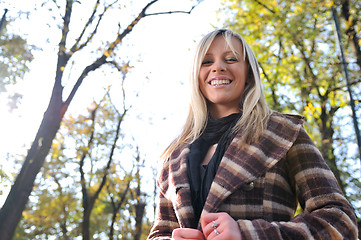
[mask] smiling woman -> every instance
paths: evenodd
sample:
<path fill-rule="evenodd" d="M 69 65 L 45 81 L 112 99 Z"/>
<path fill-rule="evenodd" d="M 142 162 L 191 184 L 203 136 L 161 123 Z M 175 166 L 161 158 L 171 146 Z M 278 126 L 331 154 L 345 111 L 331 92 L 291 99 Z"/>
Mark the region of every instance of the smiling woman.
<path fill-rule="evenodd" d="M 199 75 L 199 86 L 202 93 L 208 101 L 208 106 L 211 116 L 218 118 L 224 117 L 240 111 L 240 103 L 242 94 L 244 90 L 248 74 L 248 66 L 242 53 L 242 47 L 241 42 L 233 38 L 227 40 L 221 36 L 217 36 L 212 43 L 207 52 L 201 65 Z M 231 50 L 230 44 L 233 46 Z"/>
<path fill-rule="evenodd" d="M 342 193 L 333 174 L 303 127 L 303 117 L 274 112 L 267 107 L 262 90 L 258 64 L 255 55 L 241 36 L 228 30 L 220 29 L 207 34 L 200 42 L 196 51 L 191 80 L 191 100 L 189 114 L 182 133 L 164 152 L 164 161 L 158 173 L 159 201 L 157 216 L 148 238 L 153 239 L 273 239 L 357 239 L 357 228 L 355 215 L 351 206 Z M 294 217 L 298 203 L 305 212 Z"/>

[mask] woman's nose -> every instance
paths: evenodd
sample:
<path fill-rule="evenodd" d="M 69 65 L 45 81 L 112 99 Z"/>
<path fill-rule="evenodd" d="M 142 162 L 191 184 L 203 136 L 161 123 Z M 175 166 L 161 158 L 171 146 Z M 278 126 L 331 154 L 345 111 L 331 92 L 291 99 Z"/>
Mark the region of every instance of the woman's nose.
<path fill-rule="evenodd" d="M 218 72 L 218 71 L 222 72 L 226 70 L 226 67 L 224 62 L 220 61 L 216 61 L 213 65 L 213 67 L 212 71 L 214 72 Z"/>

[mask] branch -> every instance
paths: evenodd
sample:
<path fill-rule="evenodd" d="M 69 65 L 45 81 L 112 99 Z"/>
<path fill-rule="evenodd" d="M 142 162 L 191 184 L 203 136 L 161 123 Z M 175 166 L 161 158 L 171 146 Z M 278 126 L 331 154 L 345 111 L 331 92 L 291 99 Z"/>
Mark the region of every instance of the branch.
<path fill-rule="evenodd" d="M 341 85 L 343 86 L 336 87 L 331 89 L 330 92 L 332 92 L 340 90 L 347 87 L 346 85 Z M 358 80 L 350 82 L 350 86 L 353 86 L 357 84 L 361 83 L 361 78 Z"/>
<path fill-rule="evenodd" d="M 279 110 L 280 108 L 280 104 L 276 96 L 276 90 L 274 85 L 264 68 L 262 64 L 260 62 L 259 64 L 260 68 L 261 68 L 264 75 L 267 80 L 270 84 L 271 88 L 271 93 L 272 99 L 275 105 Z"/>
<path fill-rule="evenodd" d="M 69 31 L 69 27 L 72 10 L 72 6 L 73 2 L 68 0 L 66 5 L 65 14 L 63 18 L 63 24 L 61 40 L 60 39 L 59 46 L 58 57 L 56 70 L 56 74 L 54 86 L 52 96 L 52 98 L 55 98 L 57 103 L 61 103 L 61 99 L 62 91 L 63 89 L 61 80 L 62 78 L 64 68 L 66 65 L 69 59 L 69 55 L 67 55 L 66 50 L 66 44 L 67 38 Z"/>
<path fill-rule="evenodd" d="M 73 2 L 68 0 L 66 5 L 66 9 L 65 14 L 63 18 L 63 21 L 62 36 L 61 40 L 59 44 L 59 51 L 58 55 L 63 56 L 61 55 L 66 55 L 66 44 L 67 38 L 69 31 L 69 27 L 72 10 L 72 6 Z"/>
<path fill-rule="evenodd" d="M 102 178 L 102 180 L 97 190 L 93 196 L 92 199 L 93 200 L 97 199 L 100 193 L 105 185 L 107 181 L 107 177 L 109 173 L 109 170 L 111 166 L 113 159 L 114 154 L 116 147 L 118 141 L 120 136 L 120 127 L 125 115 L 126 115 L 127 111 L 124 106 L 124 110 L 122 114 L 121 114 L 117 111 L 116 111 L 119 116 L 118 118 L 118 122 L 116 130 L 115 138 L 114 138 L 109 157 L 106 167 L 104 169 L 104 174 Z M 109 91 L 106 91 L 108 92 L 104 95 L 108 95 L 109 97 Z M 123 101 L 125 101 L 124 96 L 123 97 Z M 124 75 L 123 82 L 125 77 Z M 125 102 L 122 103 L 125 104 Z M 124 87 L 123 90 L 124 92 Z"/>
<path fill-rule="evenodd" d="M 97 23 L 93 31 L 88 37 L 86 41 L 78 47 L 78 45 L 85 32 L 88 27 L 92 22 L 94 19 L 95 14 L 97 10 L 100 0 L 98 0 L 94 8 L 94 10 L 88 21 L 83 30 L 77 41 L 72 48 L 70 54 L 72 54 L 77 51 L 82 49 L 88 45 L 88 44 L 93 38 L 97 32 L 99 26 L 101 21 L 107 10 L 117 2 L 119 1 L 117 0 L 110 4 L 106 6 L 105 6 L 103 11 L 99 16 Z"/>
<path fill-rule="evenodd" d="M 122 77 L 122 81 L 121 85 L 123 97 L 123 112 L 128 111 L 131 107 L 132 109 L 132 105 L 131 105 L 127 108 L 126 109 L 125 97 L 126 93 L 125 95 L 124 83 L 126 78 L 126 74 L 127 74 L 130 67 L 129 60 L 128 62 L 123 64 L 123 66 L 121 66 L 115 61 L 110 61 L 106 63 L 108 63 L 114 66 L 117 70 L 123 74 Z M 111 103 L 115 111 L 119 114 L 120 114 L 118 110 L 112 102 L 111 100 Z M 109 95 L 108 93 L 109 99 L 111 99 L 110 93 Z"/>
<path fill-rule="evenodd" d="M 120 136 L 120 127 L 126 113 L 126 109 L 121 116 L 120 114 L 118 118 L 118 123 L 117 125 L 115 138 L 112 145 L 111 150 L 107 164 L 107 165 L 104 170 L 104 175 L 103 175 L 101 183 L 93 196 L 94 201 L 97 198 L 105 184 L 107 180 L 107 178 L 111 164 L 113 160 L 113 157 L 114 153 L 118 140 Z"/>
<path fill-rule="evenodd" d="M 136 19 L 130 24 L 128 26 L 121 34 L 118 34 L 116 40 L 113 41 L 110 45 L 107 50 L 105 50 L 102 56 L 96 60 L 96 61 L 85 68 L 75 84 L 71 92 L 68 97 L 64 103 L 64 106 L 67 107 L 75 96 L 75 94 L 82 83 L 82 82 L 89 72 L 94 71 L 105 63 L 106 63 L 106 59 L 114 50 L 117 45 L 122 41 L 124 37 L 130 33 L 135 25 L 139 22 L 139 20 L 145 16 L 145 11 L 153 4 L 159 0 L 153 0 L 153 1 L 147 4 L 142 10 Z"/>
<path fill-rule="evenodd" d="M 276 12 L 269 7 L 267 6 L 263 3 L 258 0 L 254 0 L 254 1 L 265 8 L 272 13 L 275 14 Z"/>
<path fill-rule="evenodd" d="M 153 15 L 155 14 L 146 14 L 147 9 L 152 5 L 158 1 L 159 0 L 153 0 L 144 7 L 136 18 L 130 23 L 126 29 L 124 29 L 122 33 L 118 33 L 117 37 L 116 38 L 109 46 L 104 52 L 102 56 L 96 60 L 96 61 L 85 68 L 75 84 L 71 92 L 68 97 L 64 103 L 65 107 L 67 107 L 70 103 L 75 95 L 82 82 L 89 72 L 94 71 L 105 63 L 107 62 L 106 59 L 108 57 L 114 52 L 115 47 L 119 45 L 122 41 L 133 29 L 136 24 L 143 18 L 147 16 Z M 192 8 L 189 12 L 193 10 L 196 5 L 192 7 Z M 202 1 L 198 1 L 199 4 Z"/>
<path fill-rule="evenodd" d="M 89 74 L 88 73 L 95 70 L 104 64 L 106 59 L 106 56 L 103 55 L 94 62 L 86 67 L 78 79 L 68 97 L 64 103 L 65 106 L 68 106 L 74 97 L 77 91 L 85 77 Z"/>
<path fill-rule="evenodd" d="M 93 21 L 100 2 L 100 0 L 97 0 L 97 1 L 94 8 L 92 13 L 88 20 L 79 36 L 76 40 L 76 41 L 70 51 L 71 51 L 71 54 L 75 53 L 76 51 L 80 49 L 80 47 L 77 47 L 84 34 L 86 30 Z M 92 34 L 82 46 L 84 47 L 92 37 Z M 94 31 L 95 33 L 96 31 L 98 26 L 101 19 L 102 18 L 99 18 L 98 23 Z"/>
<path fill-rule="evenodd" d="M 126 198 L 126 196 L 130 188 L 131 179 L 128 179 L 125 190 L 124 190 L 122 194 L 121 193 L 120 191 L 118 194 L 120 197 L 120 201 L 118 201 L 118 203 L 115 207 L 114 205 L 115 209 L 115 210 L 117 213 L 124 202 Z"/>
<path fill-rule="evenodd" d="M 111 203 L 113 210 L 112 218 L 111 223 L 109 229 L 110 229 L 109 234 L 109 240 L 111 240 L 113 239 L 114 231 L 114 225 L 116 221 L 117 213 L 118 213 L 126 198 L 126 196 L 130 187 L 131 179 L 129 178 L 125 189 L 121 195 L 121 193 L 119 190 L 118 194 L 120 197 L 120 201 L 117 202 L 117 205 L 116 205 L 112 196 L 111 195 L 108 185 L 107 184 L 108 190 L 108 192 L 111 199 Z"/>
<path fill-rule="evenodd" d="M 182 13 L 187 14 L 191 14 L 191 13 L 193 10 L 197 5 L 194 5 L 194 7 L 193 5 L 189 11 L 174 11 L 162 12 L 147 14 L 146 13 L 144 17 L 149 16 L 159 15 L 166 14 Z"/>
<path fill-rule="evenodd" d="M 96 112 L 99 106 L 99 104 L 91 113 L 91 118 L 92 122 L 91 129 L 91 134 L 88 141 L 87 150 L 83 150 L 82 156 L 79 165 L 80 165 L 79 169 L 81 176 L 81 181 L 82 191 L 83 195 L 84 207 L 87 208 L 89 203 L 88 200 L 89 200 L 86 185 L 85 176 L 83 168 L 85 159 L 89 152 L 89 150 L 93 143 L 95 132 L 94 130 L 95 126 L 95 120 Z"/>
<path fill-rule="evenodd" d="M 193 5 L 189 11 L 173 11 L 161 12 L 155 13 L 145 14 L 145 16 L 143 17 L 150 16 L 158 15 L 169 14 L 181 13 L 186 14 L 191 14 L 191 13 L 195 7 L 197 7 L 200 3 L 204 1 L 205 0 L 198 0 L 197 3 L 198 4 Z"/>
<path fill-rule="evenodd" d="M 52 1 L 55 5 L 57 8 L 57 9 L 61 9 L 61 8 L 58 4 L 56 0 L 52 0 Z M 42 5 L 43 6 L 45 3 L 42 4 Z"/>
<path fill-rule="evenodd" d="M 312 41 L 311 49 L 311 53 L 315 52 L 316 46 L 316 38 L 313 38 Z M 318 18 L 315 18 L 314 20 L 313 31 L 316 32 L 317 30 L 317 26 Z"/>
<path fill-rule="evenodd" d="M 304 46 L 302 42 L 301 43 L 293 33 L 292 35 L 294 39 L 294 43 L 297 48 L 298 46 L 298 49 L 300 52 L 305 63 L 307 68 L 311 74 L 312 83 L 311 81 L 311 83 L 313 87 L 317 90 L 317 94 L 322 98 L 323 96 L 320 91 L 317 84 L 316 85 L 317 77 L 316 75 L 315 75 L 311 66 L 311 60 L 306 55 L 305 51 L 306 51 Z"/>
<path fill-rule="evenodd" d="M 106 57 L 110 56 L 113 52 L 115 48 L 124 38 L 126 36 L 132 31 L 134 27 L 140 20 L 146 16 L 145 12 L 150 6 L 158 1 L 159 0 L 153 0 L 153 1 L 149 3 L 143 8 L 139 14 L 128 26 L 122 33 L 118 33 L 117 38 L 109 45 L 108 49 L 104 52 L 103 56 L 107 56 Z"/>
<path fill-rule="evenodd" d="M 63 189 L 61 184 L 59 180 L 59 178 L 57 178 L 55 173 L 50 173 L 58 187 L 58 190 L 61 201 L 62 216 L 58 216 L 60 217 L 59 222 L 61 230 L 63 234 L 63 236 L 68 237 L 67 230 L 67 219 L 69 215 L 69 213 L 67 210 L 67 201 L 65 201 L 65 197 L 63 193 Z"/>

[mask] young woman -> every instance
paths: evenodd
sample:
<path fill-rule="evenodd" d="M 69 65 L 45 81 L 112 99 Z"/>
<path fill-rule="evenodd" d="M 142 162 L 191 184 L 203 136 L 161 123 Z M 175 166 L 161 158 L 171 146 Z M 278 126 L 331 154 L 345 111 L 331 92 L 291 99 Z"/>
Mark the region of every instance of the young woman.
<path fill-rule="evenodd" d="M 252 51 L 242 37 L 228 30 L 221 29 L 210 33 L 201 40 L 196 51 L 191 79 L 191 98 L 189 114 L 182 133 L 164 152 L 164 161 L 159 173 L 158 183 L 159 191 L 159 204 L 156 218 L 148 239 L 274 239 L 357 239 L 356 219 L 352 208 L 342 194 L 335 178 L 312 141 L 304 130 L 302 117 L 273 112 L 267 107 L 262 90 L 258 63 Z M 295 211 L 299 203 L 304 212 L 294 217 Z"/>

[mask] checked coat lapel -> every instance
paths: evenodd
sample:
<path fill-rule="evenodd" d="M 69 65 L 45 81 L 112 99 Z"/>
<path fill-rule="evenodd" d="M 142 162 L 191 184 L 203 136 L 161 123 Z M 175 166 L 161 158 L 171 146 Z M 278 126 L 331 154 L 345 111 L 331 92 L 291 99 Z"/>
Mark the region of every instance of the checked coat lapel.
<path fill-rule="evenodd" d="M 222 159 L 213 182 L 202 213 L 217 212 L 222 202 L 234 192 L 242 187 L 247 185 L 262 175 L 284 157 L 296 139 L 303 122 L 302 117 L 274 113 L 271 117 L 265 131 L 258 142 L 249 145 L 242 141 L 242 132 L 237 134 L 226 151 Z M 194 213 L 191 201 L 191 194 L 187 171 L 186 157 L 189 152 L 190 144 L 184 144 L 182 147 L 174 152 L 169 160 L 164 163 L 163 168 L 160 174 L 160 190 L 166 198 L 172 201 L 175 214 L 178 220 L 179 226 L 183 228 L 192 226 L 194 221 Z"/>
<path fill-rule="evenodd" d="M 186 157 L 190 150 L 190 144 L 184 144 L 182 147 L 174 152 L 169 160 L 164 163 L 163 168 L 159 176 L 162 181 L 158 181 L 159 186 L 160 190 L 164 195 L 168 199 L 170 199 L 173 205 L 174 211 L 179 223 L 179 227 L 184 228 L 189 228 L 193 225 L 194 219 L 194 213 L 193 208 L 191 202 L 191 195 L 190 186 L 187 173 L 187 162 Z"/>
<path fill-rule="evenodd" d="M 252 183 L 257 178 L 263 175 L 279 161 L 284 157 L 295 141 L 303 123 L 302 117 L 287 115 L 281 116 L 275 112 L 270 119 L 266 129 L 260 138 L 258 142 L 250 144 L 245 143 L 242 139 L 242 134 L 240 131 L 234 138 L 224 155 L 222 159 L 209 193 L 202 214 L 210 212 L 216 212 L 223 201 L 235 191 Z"/>

